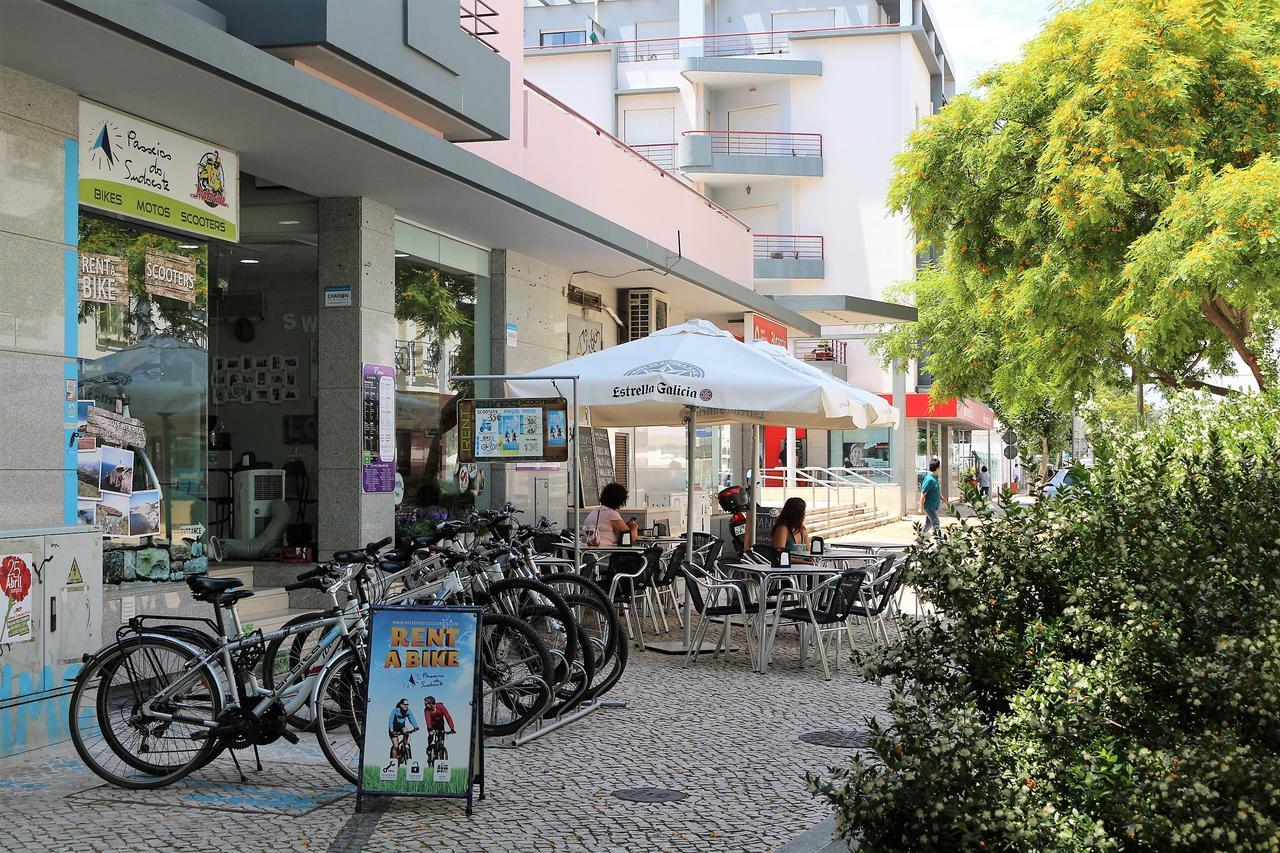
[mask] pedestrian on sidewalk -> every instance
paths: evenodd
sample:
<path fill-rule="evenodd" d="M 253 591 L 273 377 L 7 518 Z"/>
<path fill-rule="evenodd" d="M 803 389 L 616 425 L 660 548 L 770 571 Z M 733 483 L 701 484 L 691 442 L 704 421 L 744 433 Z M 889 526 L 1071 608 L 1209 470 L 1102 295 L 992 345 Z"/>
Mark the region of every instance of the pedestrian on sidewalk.
<path fill-rule="evenodd" d="M 982 495 L 989 497 L 991 490 L 991 476 L 987 466 L 982 465 L 979 475 L 979 490 Z"/>
<path fill-rule="evenodd" d="M 926 520 L 922 533 L 928 533 L 932 527 L 935 537 L 940 531 L 940 523 L 939 512 L 941 505 L 941 494 L 937 474 L 940 468 L 940 463 L 937 459 L 929 463 L 929 471 L 924 478 L 919 495 L 919 510 L 925 514 Z"/>

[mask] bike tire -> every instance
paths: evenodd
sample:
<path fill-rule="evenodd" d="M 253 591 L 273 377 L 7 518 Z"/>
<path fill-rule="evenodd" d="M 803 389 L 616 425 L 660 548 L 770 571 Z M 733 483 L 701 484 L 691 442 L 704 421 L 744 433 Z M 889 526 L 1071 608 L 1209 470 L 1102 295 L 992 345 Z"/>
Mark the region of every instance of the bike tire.
<path fill-rule="evenodd" d="M 572 590 L 571 592 L 562 592 L 563 595 L 582 595 L 591 597 L 600 603 L 601 608 L 598 612 L 602 615 L 604 622 L 593 631 L 589 625 L 588 630 L 605 644 L 605 660 L 612 658 L 622 633 L 621 623 L 606 591 L 599 584 L 588 578 L 572 573 L 558 573 L 543 576 L 541 580 L 554 588 Z"/>
<path fill-rule="evenodd" d="M 551 717 L 558 717 L 572 710 L 589 696 L 596 671 L 596 656 L 592 650 L 592 644 L 585 628 L 578 624 L 577 629 L 579 636 L 579 647 L 585 650 L 579 659 L 579 668 L 575 667 L 570 678 L 557 693 L 557 700 L 548 712 Z"/>
<path fill-rule="evenodd" d="M 597 681 L 593 685 L 588 697 L 592 701 L 597 700 L 611 690 L 620 680 L 626 668 L 630 647 L 628 642 L 618 642 L 614 654 L 609 660 L 609 666 L 597 670 Z"/>
<path fill-rule="evenodd" d="M 325 627 L 279 637 L 267 644 L 262 661 L 261 672 L 264 689 L 274 690 L 282 677 L 292 671 L 312 649 L 314 644 L 323 638 L 329 628 Z M 297 730 L 309 732 L 315 728 L 311 705 L 307 703 L 294 713 L 287 716 L 288 724 Z M 280 629 L 286 629 L 323 617 L 325 613 L 318 611 L 302 614 L 286 622 Z M 335 651 L 340 647 L 335 643 Z M 284 648 L 286 641 L 289 648 Z"/>
<path fill-rule="evenodd" d="M 556 589 L 542 581 L 523 577 L 513 577 L 488 585 L 483 600 L 487 610 L 494 607 L 499 608 L 498 612 L 524 620 L 523 612 L 528 607 L 551 606 L 564 629 L 553 646 L 561 649 L 568 669 L 577 658 L 579 652 L 577 633 L 572 627 L 575 623 L 572 612 L 562 596 Z"/>
<path fill-rule="evenodd" d="M 317 685 L 315 725 L 317 740 L 324 755 L 335 769 L 350 783 L 358 784 L 364 725 L 364 684 L 367 674 L 360 656 L 348 649 L 338 653 L 327 665 Z"/>
<path fill-rule="evenodd" d="M 482 689 L 481 720 L 485 736 L 501 736 L 514 734 L 545 712 L 552 699 L 550 680 L 553 664 L 550 654 L 534 630 L 521 620 L 500 613 L 485 613 L 482 619 L 479 641 Z"/>
<path fill-rule="evenodd" d="M 185 644 L 162 635 L 149 634 L 133 642 L 125 642 L 91 662 L 78 675 L 69 706 L 69 726 L 74 748 L 87 767 L 102 779 L 118 787 L 133 789 L 153 789 L 170 785 L 212 760 L 224 748 L 219 738 L 193 738 L 188 735 L 209 730 L 192 724 L 157 722 L 151 733 L 160 732 L 159 738 L 171 738 L 170 731 L 182 726 L 174 740 L 191 742 L 192 746 L 184 752 L 168 753 L 173 759 L 161 765 L 146 746 L 148 736 L 142 735 L 141 750 L 132 749 L 115 728 L 113 717 L 130 707 L 136 707 L 158 692 L 145 683 L 154 678 L 163 683 L 172 675 L 185 674 L 200 657 Z M 220 683 L 209 665 L 200 665 L 194 693 L 188 694 L 192 702 L 202 702 L 201 719 L 216 720 L 222 709 L 222 693 L 213 687 Z M 162 665 L 161 653 L 171 658 L 169 665 Z M 129 684 L 117 683 L 117 677 L 123 673 Z M 153 671 L 149 676 L 142 667 L 150 663 Z M 121 717 L 121 721 L 137 730 L 135 724 Z M 119 762 L 106 763 L 107 753 Z"/>

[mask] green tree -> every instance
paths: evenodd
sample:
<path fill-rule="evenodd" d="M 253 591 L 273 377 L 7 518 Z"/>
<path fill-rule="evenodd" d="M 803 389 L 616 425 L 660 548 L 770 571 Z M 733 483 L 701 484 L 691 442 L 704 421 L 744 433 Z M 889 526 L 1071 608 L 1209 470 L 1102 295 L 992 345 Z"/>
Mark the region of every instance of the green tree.
<path fill-rule="evenodd" d="M 453 374 L 469 374 L 474 363 L 474 317 L 475 281 L 474 277 L 449 274 L 434 268 L 399 263 L 396 270 L 395 289 L 396 316 L 398 320 L 414 322 L 418 339 L 424 341 L 427 359 L 433 364 L 438 364 L 448 345 L 456 340 L 457 344 L 449 354 Z"/>
<path fill-rule="evenodd" d="M 888 333 L 878 344 L 886 358 L 922 357 L 940 395 L 989 392 L 1010 414 L 1036 408 L 1046 397 L 1063 412 L 1100 386 L 1143 382 L 1229 393 L 1209 378 L 1230 368 L 1233 353 L 1248 366 L 1260 388 L 1268 385 L 1274 369 L 1279 256 L 1273 225 L 1280 201 L 1275 155 L 1280 146 L 1280 26 L 1273 2 L 1165 0 L 1094 0 L 1065 8 L 1027 46 L 1021 58 L 981 77 L 984 93 L 959 96 L 912 135 L 890 191 L 891 205 L 908 215 L 921 242 L 941 249 L 941 261 L 904 287 L 903 296 L 919 308 L 920 322 Z"/>

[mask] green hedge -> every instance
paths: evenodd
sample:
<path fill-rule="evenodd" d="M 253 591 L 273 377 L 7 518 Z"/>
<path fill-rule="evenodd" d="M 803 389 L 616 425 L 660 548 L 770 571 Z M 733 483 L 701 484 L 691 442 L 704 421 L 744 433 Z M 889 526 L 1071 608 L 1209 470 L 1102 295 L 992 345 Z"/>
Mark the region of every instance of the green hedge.
<path fill-rule="evenodd" d="M 1143 433 L 1102 435 L 1096 443 L 1098 461 L 1075 490 L 1026 510 L 1007 503 L 1002 519 L 981 508 L 984 524 L 953 527 L 937 552 L 917 554 L 909 583 L 942 614 L 906 627 L 902 644 L 854 657 L 868 679 L 892 682 L 891 725 L 872 727 L 872 749 L 826 779 L 810 777 L 810 787 L 835 803 L 841 834 L 860 838 L 863 849 L 927 851 L 1280 851 L 1280 406 L 1277 397 L 1252 396 L 1211 405 L 1177 400 L 1170 413 Z"/>

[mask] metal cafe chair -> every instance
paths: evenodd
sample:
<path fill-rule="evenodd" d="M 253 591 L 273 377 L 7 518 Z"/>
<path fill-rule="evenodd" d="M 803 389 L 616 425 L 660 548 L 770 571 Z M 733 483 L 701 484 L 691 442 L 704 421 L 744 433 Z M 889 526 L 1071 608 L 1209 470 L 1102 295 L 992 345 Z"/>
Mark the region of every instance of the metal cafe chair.
<path fill-rule="evenodd" d="M 851 646 L 854 640 L 849 620 L 856 607 L 866 607 L 865 592 L 868 575 L 866 570 L 854 569 L 840 573 L 807 591 L 793 587 L 778 590 L 775 618 L 765 645 L 766 659 L 771 653 L 779 626 L 784 620 L 802 627 L 812 628 L 825 680 L 831 680 L 831 675 L 822 634 L 835 632 L 837 636 L 837 670 L 839 665 L 840 632 L 847 631 Z M 801 637 L 801 666 L 806 658 L 807 638 Z M 799 606 L 783 607 L 788 598 L 798 599 Z"/>
<path fill-rule="evenodd" d="M 661 564 L 662 550 L 661 546 L 653 546 L 642 551 L 611 554 L 608 567 L 604 570 L 603 577 L 608 583 L 610 600 L 622 611 L 627 636 L 636 640 L 641 650 L 645 650 L 643 631 L 643 621 L 646 606 L 653 606 L 650 597 L 653 592 L 653 579 Z M 632 633 L 631 620 L 634 612 L 637 629 Z M 637 601 L 641 602 L 640 609 L 636 611 Z"/>
<path fill-rule="evenodd" d="M 733 617 L 741 617 L 749 659 L 755 661 L 754 632 L 751 624 L 750 609 L 746 594 L 741 585 L 720 581 L 698 566 L 684 566 L 682 572 L 691 605 L 699 620 L 693 632 L 689 648 L 686 652 L 685 667 L 698 658 L 710 621 L 723 620 L 723 625 L 717 643 L 715 655 L 731 647 L 731 626 Z"/>

